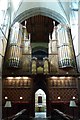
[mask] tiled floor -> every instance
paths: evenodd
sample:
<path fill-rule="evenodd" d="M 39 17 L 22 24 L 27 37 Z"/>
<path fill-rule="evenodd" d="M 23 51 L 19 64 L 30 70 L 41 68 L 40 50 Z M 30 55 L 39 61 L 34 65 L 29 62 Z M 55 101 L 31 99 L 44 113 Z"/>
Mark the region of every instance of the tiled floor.
<path fill-rule="evenodd" d="M 35 114 L 35 118 L 46 118 L 46 112 L 36 112 Z"/>
<path fill-rule="evenodd" d="M 32 120 L 49 120 L 46 118 L 35 118 Z"/>

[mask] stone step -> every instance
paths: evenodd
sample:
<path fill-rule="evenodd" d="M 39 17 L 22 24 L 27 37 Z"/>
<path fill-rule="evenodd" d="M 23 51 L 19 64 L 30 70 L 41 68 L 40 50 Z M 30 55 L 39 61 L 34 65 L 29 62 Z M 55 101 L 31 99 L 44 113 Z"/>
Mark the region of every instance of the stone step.
<path fill-rule="evenodd" d="M 46 118 L 33 118 L 33 120 L 49 120 Z"/>

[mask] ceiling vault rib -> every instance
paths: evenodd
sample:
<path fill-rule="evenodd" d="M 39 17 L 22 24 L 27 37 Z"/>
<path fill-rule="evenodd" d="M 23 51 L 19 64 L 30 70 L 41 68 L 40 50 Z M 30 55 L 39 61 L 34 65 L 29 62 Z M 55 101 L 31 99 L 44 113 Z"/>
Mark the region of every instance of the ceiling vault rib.
<path fill-rule="evenodd" d="M 61 4 L 60 0 L 58 0 L 58 2 L 62 9 L 67 18 L 69 24 L 70 19 L 69 21 L 69 19 L 64 8 L 63 7 L 62 2 Z"/>

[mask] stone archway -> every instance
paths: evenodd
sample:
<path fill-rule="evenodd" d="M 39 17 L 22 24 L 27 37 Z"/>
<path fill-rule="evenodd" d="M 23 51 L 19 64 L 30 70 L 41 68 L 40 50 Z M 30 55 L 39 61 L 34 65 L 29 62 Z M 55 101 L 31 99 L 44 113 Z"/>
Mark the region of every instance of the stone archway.
<path fill-rule="evenodd" d="M 36 118 L 41 117 L 42 118 L 46 118 L 46 96 L 45 92 L 41 89 L 38 89 L 35 93 L 35 116 Z"/>
<path fill-rule="evenodd" d="M 33 101 L 32 103 L 33 109 L 32 113 L 35 117 L 35 95 L 36 91 L 40 90 L 39 89 L 43 90 L 44 94 L 45 92 L 46 98 L 46 116 L 49 116 L 50 115 L 50 111 L 49 108 L 50 110 L 49 101 L 49 96 L 47 82 L 47 77 L 46 79 L 47 76 L 46 75 L 38 74 L 34 76 L 33 79 L 33 96 L 32 94 L 33 99 L 32 97 Z"/>
<path fill-rule="evenodd" d="M 65 18 L 60 14 L 55 11 L 52 10 L 47 8 L 41 7 L 35 7 L 37 8 L 33 8 L 25 11 L 20 14 L 14 19 L 13 24 L 16 22 L 23 22 L 24 20 L 37 15 L 41 15 L 46 16 L 53 19 L 58 22 L 61 23 L 62 23 L 66 24 L 67 22 Z"/>

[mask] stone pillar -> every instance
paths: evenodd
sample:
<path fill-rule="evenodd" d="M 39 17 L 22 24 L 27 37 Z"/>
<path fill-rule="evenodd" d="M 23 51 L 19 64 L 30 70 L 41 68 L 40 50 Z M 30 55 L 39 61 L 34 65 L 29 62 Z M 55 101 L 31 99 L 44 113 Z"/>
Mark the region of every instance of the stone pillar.
<path fill-rule="evenodd" d="M 50 68 L 50 72 L 53 73 L 59 72 L 58 71 L 58 46 L 57 33 L 57 26 L 55 26 L 55 22 L 53 21 L 54 26 L 52 34 L 50 41 L 51 43 L 50 48 L 51 46 L 51 52 L 50 50 L 51 54 L 50 52 L 49 54 Z"/>
<path fill-rule="evenodd" d="M 78 93 L 78 116 L 80 120 L 80 77 L 78 77 L 77 81 Z"/>
<path fill-rule="evenodd" d="M 2 120 L 2 78 L 0 74 L 0 120 Z"/>
<path fill-rule="evenodd" d="M 2 55 L 3 51 L 2 52 L 0 48 L 0 54 L 1 52 L 0 57 L 0 120 L 2 120 L 2 66 L 3 54 Z M 0 47 L 4 44 L 0 44 L 1 46 Z M 4 49 L 5 49 L 5 48 L 4 47 Z"/>
<path fill-rule="evenodd" d="M 79 7 L 78 16 L 78 51 L 77 62 L 78 70 L 80 73 L 80 2 L 79 0 L 79 4 L 78 9 Z"/>

